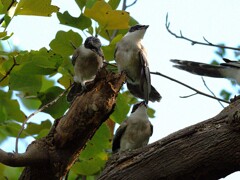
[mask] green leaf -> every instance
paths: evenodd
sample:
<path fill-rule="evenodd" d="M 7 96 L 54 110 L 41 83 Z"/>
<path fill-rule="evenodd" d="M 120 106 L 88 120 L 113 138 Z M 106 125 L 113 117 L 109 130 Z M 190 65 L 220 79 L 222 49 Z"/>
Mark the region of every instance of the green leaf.
<path fill-rule="evenodd" d="M 0 167 L 0 179 L 4 180 L 8 180 L 19 179 L 20 176 L 23 170 L 23 167 L 19 168 L 20 167 L 12 167 L 4 165 L 1 162 Z"/>
<path fill-rule="evenodd" d="M 91 26 L 91 20 L 89 18 L 82 14 L 78 17 L 72 17 L 66 10 L 63 14 L 59 12 L 57 14 L 58 20 L 59 18 L 60 24 L 61 24 L 77 28 L 83 30 Z"/>
<path fill-rule="evenodd" d="M 121 1 L 122 0 L 109 0 L 108 4 L 113 8 L 111 9 L 115 9 L 113 10 L 117 9 L 117 8 L 119 5 Z"/>
<path fill-rule="evenodd" d="M 108 154 L 106 153 L 106 149 L 110 149 L 111 147 L 110 138 L 110 133 L 108 128 L 106 124 L 102 124 L 102 125 L 95 134 L 91 140 L 87 143 L 86 147 L 80 155 L 79 160 L 72 168 L 73 171 L 79 174 L 84 175 L 93 175 L 101 171 L 105 164 L 108 158 Z"/>
<path fill-rule="evenodd" d="M 39 139 L 47 136 L 50 130 L 51 129 L 44 129 L 40 131 L 37 136 L 36 139 Z"/>
<path fill-rule="evenodd" d="M 81 10 L 83 9 L 83 8 L 86 4 L 87 0 L 75 0 L 75 1 Z"/>
<path fill-rule="evenodd" d="M 15 15 L 27 15 L 44 16 L 52 16 L 50 15 L 54 12 L 58 12 L 59 11 L 59 7 L 52 5 L 51 4 L 51 0 L 20 0 L 17 7 L 15 11 Z"/>
<path fill-rule="evenodd" d="M 82 43 L 82 37 L 77 33 L 71 30 L 67 32 L 62 31 L 58 31 L 54 40 L 51 41 L 50 46 L 51 48 L 54 52 L 63 56 L 68 56 L 72 55 L 74 51 L 74 47 L 77 47 L 81 45 Z"/>
<path fill-rule="evenodd" d="M 222 90 L 220 93 L 220 95 L 223 99 L 228 101 L 230 99 L 231 93 L 225 90 Z"/>
<path fill-rule="evenodd" d="M 5 123 L 0 123 L 0 130 L 1 128 L 0 136 L 0 140 L 1 140 L 7 137 L 16 137 L 18 134 L 21 128 L 21 125 L 17 123 L 12 121 L 9 121 Z M 27 135 L 24 131 L 21 135 L 21 138 L 23 138 L 27 136 Z"/>
<path fill-rule="evenodd" d="M 130 108 L 130 106 L 128 104 L 128 97 L 124 94 L 119 93 L 116 101 L 116 105 L 113 113 L 111 114 L 110 119 L 111 119 L 115 122 L 119 123 L 119 124 L 124 120 L 127 118 L 127 113 L 129 112 Z"/>
<path fill-rule="evenodd" d="M 108 46 L 103 46 L 102 49 L 104 53 L 104 56 L 107 61 L 113 60 L 114 58 L 114 53 L 116 46 L 117 42 L 121 40 L 122 39 L 122 35 L 117 35 Z"/>
<path fill-rule="evenodd" d="M 12 73 L 11 71 L 9 82 L 9 88 L 12 90 L 22 91 L 27 92 L 31 94 L 34 94 L 40 90 L 42 85 L 42 77 L 39 75 L 23 74 L 22 71 L 13 71 Z"/>
<path fill-rule="evenodd" d="M 17 2 L 13 2 L 12 0 L 1 0 L 0 3 L 1 3 L 0 8 L 1 9 L 0 14 L 7 14 L 7 12 L 11 5 L 12 7 L 16 6 Z"/>
<path fill-rule="evenodd" d="M 46 121 L 42 121 L 41 124 L 31 123 L 31 122 L 27 124 L 27 127 L 24 131 L 30 135 L 34 135 L 39 133 L 41 130 L 46 129 L 49 131 L 51 127 L 52 124 L 50 120 L 44 120 Z"/>
<path fill-rule="evenodd" d="M 11 98 L 12 94 L 11 91 L 7 92 L 0 90 L 0 122 L 3 122 L 9 120 L 15 120 L 19 122 L 21 122 L 25 119 L 25 115 L 20 109 L 20 108 L 19 104 L 17 100 L 12 100 Z"/>
<path fill-rule="evenodd" d="M 149 107 L 148 106 L 147 113 L 150 118 L 154 118 L 155 117 L 154 113 L 155 115 L 155 110 Z"/>
<path fill-rule="evenodd" d="M 45 112 L 49 114 L 55 119 L 61 117 L 67 109 L 69 105 L 66 100 L 66 96 L 64 94 L 59 100 L 52 105 L 44 109 L 43 112 Z M 39 94 L 38 96 L 42 103 L 41 107 L 45 105 L 50 102 L 51 102 L 57 98 L 64 90 L 59 87 L 55 86 L 53 87 L 51 87 L 45 91 L 40 93 Z"/>

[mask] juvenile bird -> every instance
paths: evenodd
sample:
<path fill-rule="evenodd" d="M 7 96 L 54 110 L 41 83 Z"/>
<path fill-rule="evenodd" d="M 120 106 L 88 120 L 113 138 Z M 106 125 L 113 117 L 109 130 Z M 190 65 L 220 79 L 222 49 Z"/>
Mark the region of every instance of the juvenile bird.
<path fill-rule="evenodd" d="M 91 81 L 95 78 L 97 71 L 102 67 L 103 63 L 104 57 L 103 53 L 101 49 L 101 44 L 100 40 L 96 37 L 91 36 L 86 39 L 83 45 L 82 45 L 75 50 L 73 55 L 72 58 L 72 63 L 74 67 L 74 74 L 75 72 L 74 79 L 74 83 L 72 87 L 67 96 L 67 100 L 70 102 L 73 100 L 76 94 L 81 92 L 82 90 L 86 88 L 85 83 Z"/>
<path fill-rule="evenodd" d="M 151 84 L 150 70 L 149 69 L 146 55 L 146 51 L 141 42 L 143 38 L 147 28 L 150 27 L 147 25 L 135 25 L 129 29 L 129 32 L 117 43 L 114 56 L 118 67 L 119 72 L 125 72 L 127 77 L 127 86 L 131 94 L 137 97 L 145 100 L 146 104 L 148 104 L 148 101 L 160 101 L 161 95 L 157 91 Z"/>
<path fill-rule="evenodd" d="M 112 150 L 113 154 L 114 153 L 118 151 L 123 151 L 136 149 L 144 146 L 148 144 L 149 139 L 153 132 L 153 127 L 148 118 L 147 111 L 147 106 L 144 101 L 142 102 L 134 105 L 131 114 L 127 119 L 123 121 L 117 130 L 113 139 Z"/>
<path fill-rule="evenodd" d="M 236 80 L 239 85 L 240 83 L 240 62 L 238 61 L 232 61 L 224 58 L 225 63 L 222 63 L 218 65 L 214 65 L 197 62 L 181 60 L 178 60 L 172 59 L 171 62 L 176 63 L 172 66 L 182 70 L 198 75 L 211 77 L 222 78 L 226 78 L 234 80 Z"/>

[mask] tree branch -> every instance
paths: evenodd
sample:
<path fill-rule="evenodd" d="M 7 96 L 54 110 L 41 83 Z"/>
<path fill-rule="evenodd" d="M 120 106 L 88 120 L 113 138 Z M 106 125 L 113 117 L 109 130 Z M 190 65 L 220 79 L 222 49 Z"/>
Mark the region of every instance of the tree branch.
<path fill-rule="evenodd" d="M 14 56 L 13 58 L 13 64 L 3 77 L 0 79 L 0 83 L 1 82 L 6 78 L 7 78 L 7 77 L 11 72 L 16 65 L 20 65 L 16 63 L 16 60 Z"/>
<path fill-rule="evenodd" d="M 206 43 L 193 40 L 188 38 L 184 36 L 183 35 L 181 31 L 180 30 L 180 35 L 178 35 L 170 30 L 170 22 L 168 22 L 168 15 L 167 13 L 166 18 L 165 26 L 168 32 L 172 35 L 177 38 L 183 39 L 188 41 L 191 42 L 192 46 L 193 45 L 197 44 L 202 45 L 216 47 L 221 48 L 235 50 L 240 51 L 240 48 L 231 47 L 227 46 L 225 46 L 214 44 L 210 42 L 204 37 L 203 38 Z"/>
<path fill-rule="evenodd" d="M 182 85 L 196 92 L 197 93 L 189 96 L 188 97 L 198 94 L 214 99 L 219 101 L 224 102 L 229 104 L 230 102 L 227 101 L 216 97 L 210 95 L 202 92 L 188 85 L 177 80 L 167 76 L 161 73 L 157 72 L 151 72 L 151 74 L 153 74 L 161 76 L 166 78 L 172 81 L 177 82 L 177 83 Z"/>
<path fill-rule="evenodd" d="M 215 98 L 216 96 L 214 93 L 207 85 L 204 78 L 202 77 L 201 76 L 202 82 L 203 80 L 204 85 L 211 94 L 212 94 Z M 224 108 L 223 104 L 218 100 L 218 101 L 222 108 Z"/>
<path fill-rule="evenodd" d="M 186 180 L 195 179 L 220 179 L 236 171 L 240 170 L 240 158 L 239 154 L 240 150 L 240 117 L 239 113 L 240 105 L 240 100 L 239 100 L 231 104 L 215 117 L 192 126 L 182 129 L 154 143 L 142 148 L 129 152 L 119 153 L 111 157 L 99 179 L 99 180 L 108 179 L 161 179 L 182 179 Z"/>
<path fill-rule="evenodd" d="M 22 124 L 21 129 L 20 129 L 16 138 L 15 147 L 15 152 L 18 153 L 18 141 L 22 132 L 23 132 L 25 124 L 26 124 L 29 119 L 38 113 L 41 112 L 47 108 L 51 106 L 57 102 L 72 86 L 70 86 L 58 96 L 53 100 L 46 104 L 36 111 L 31 114 L 26 118 Z"/>
<path fill-rule="evenodd" d="M 47 150 L 43 148 L 38 148 L 41 147 L 42 147 L 41 142 L 30 144 L 26 152 L 21 154 L 15 153 L 8 153 L 0 149 L 0 162 L 6 165 L 13 167 L 20 167 L 27 166 L 38 165 L 43 163 L 47 161 L 49 157 L 48 156 Z"/>
<path fill-rule="evenodd" d="M 55 120 L 52 128 L 47 136 L 41 139 L 34 141 L 34 144 L 41 141 L 43 147 L 38 147 L 38 150 L 42 148 L 47 149 L 48 156 L 48 160 L 37 166 L 27 166 L 24 170 L 20 178 L 20 179 L 29 179 L 40 180 L 45 179 L 58 180 L 64 177 L 72 166 L 85 146 L 88 140 L 94 135 L 97 130 L 108 118 L 113 111 L 118 93 L 125 79 L 125 74 L 116 74 L 108 71 L 103 67 L 98 73 L 94 81 L 88 84 L 87 89 L 80 96 L 76 97 L 68 111 L 61 119 Z"/>

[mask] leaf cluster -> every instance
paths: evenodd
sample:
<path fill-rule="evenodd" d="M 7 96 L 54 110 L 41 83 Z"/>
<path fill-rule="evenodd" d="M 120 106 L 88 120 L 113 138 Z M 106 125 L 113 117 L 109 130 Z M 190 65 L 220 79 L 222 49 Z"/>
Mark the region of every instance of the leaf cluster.
<path fill-rule="evenodd" d="M 7 139 L 7 137 L 16 137 L 21 127 L 21 123 L 25 121 L 29 113 L 37 110 L 55 99 L 69 87 L 73 81 L 73 67 L 71 61 L 71 56 L 75 48 L 81 45 L 87 36 L 91 36 L 98 35 L 102 41 L 106 42 L 102 48 L 107 61 L 115 61 L 113 56 L 116 43 L 122 38 L 127 31 L 129 27 L 138 22 L 133 18 L 124 10 L 119 10 L 120 0 L 111 0 L 107 2 L 103 0 L 75 0 L 76 4 L 80 11 L 79 17 L 73 17 L 69 11 L 60 12 L 59 7 L 51 4 L 51 0 L 21 0 L 17 1 L 3 0 L 0 3 L 0 13 L 3 19 L 0 19 L 1 26 L 0 39 L 5 40 L 10 39 L 14 32 L 8 32 L 7 28 L 15 16 L 40 16 L 51 17 L 53 13 L 56 13 L 60 24 L 70 27 L 68 31 L 58 31 L 54 39 L 49 42 L 50 49 L 43 47 L 38 50 L 22 51 L 16 49 L 12 52 L 8 52 L 1 48 L 0 55 L 0 143 Z M 117 104 L 114 112 L 110 117 L 109 121 L 114 123 L 107 123 L 103 124 L 91 140 L 87 144 L 85 149 L 82 153 L 70 172 L 69 176 L 77 178 L 84 176 L 92 177 L 100 172 L 104 166 L 109 156 L 109 149 L 111 149 L 111 141 L 115 123 L 120 123 L 126 118 L 132 104 L 137 102 L 136 98 L 123 88 L 117 99 Z M 24 130 L 20 137 L 21 138 L 31 137 L 38 138 L 44 137 L 49 131 L 53 121 L 42 117 L 42 119 L 38 119 L 38 123 L 28 121 Z M 62 96 L 57 102 L 42 111 L 55 119 L 64 115 L 70 105 L 66 100 L 66 96 Z M 14 178 L 7 175 L 11 169 L 1 165 L 0 177 L 7 177 L 14 180 L 19 175 L 18 172 Z M 149 116 L 154 118 L 154 110 L 149 108 Z M 111 70 L 116 72 L 116 68 Z"/>

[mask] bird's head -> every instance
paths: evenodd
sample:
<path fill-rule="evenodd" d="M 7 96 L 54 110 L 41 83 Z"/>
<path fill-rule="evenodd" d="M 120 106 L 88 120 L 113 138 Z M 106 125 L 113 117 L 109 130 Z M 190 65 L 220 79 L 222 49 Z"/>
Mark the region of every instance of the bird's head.
<path fill-rule="evenodd" d="M 139 40 L 143 39 L 144 35 L 146 31 L 149 26 L 150 25 L 138 25 L 140 24 L 136 25 L 131 27 L 126 35 L 128 38 L 132 38 L 134 41 L 134 39 Z"/>
<path fill-rule="evenodd" d="M 145 101 L 140 102 L 135 104 L 134 105 L 132 109 L 131 113 L 134 113 L 137 109 L 142 108 L 147 109 L 147 103 L 146 105 Z"/>
<path fill-rule="evenodd" d="M 90 37 L 89 37 L 85 40 L 84 45 L 85 48 L 92 49 L 96 49 L 94 48 L 100 49 L 102 45 L 100 41 L 97 37 L 92 36 Z"/>

